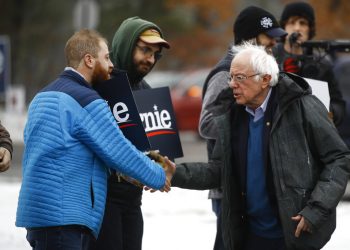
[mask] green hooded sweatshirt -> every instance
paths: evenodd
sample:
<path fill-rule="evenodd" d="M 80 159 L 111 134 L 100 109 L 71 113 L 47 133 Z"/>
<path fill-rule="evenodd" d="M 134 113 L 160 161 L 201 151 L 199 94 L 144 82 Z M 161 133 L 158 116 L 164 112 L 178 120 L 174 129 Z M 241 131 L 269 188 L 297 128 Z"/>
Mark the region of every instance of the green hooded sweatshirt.
<path fill-rule="evenodd" d="M 156 29 L 160 34 L 163 39 L 163 35 L 159 27 L 153 23 L 142 19 L 136 16 L 127 19 L 122 23 L 116 32 L 113 38 L 112 44 L 111 57 L 112 62 L 115 68 L 119 70 L 123 70 L 127 71 L 128 76 L 132 84 L 137 84 L 142 79 L 137 79 L 137 75 L 139 75 L 135 73 L 135 68 L 133 64 L 133 51 L 140 35 L 146 30 L 151 29 Z"/>

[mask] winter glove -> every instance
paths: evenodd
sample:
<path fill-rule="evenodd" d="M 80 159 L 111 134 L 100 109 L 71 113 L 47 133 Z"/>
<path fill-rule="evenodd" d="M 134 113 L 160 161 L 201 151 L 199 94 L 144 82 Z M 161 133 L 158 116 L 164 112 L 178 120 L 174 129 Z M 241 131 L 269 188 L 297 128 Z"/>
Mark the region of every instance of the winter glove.
<path fill-rule="evenodd" d="M 168 169 L 168 165 L 165 163 L 165 159 L 164 158 L 159 152 L 160 151 L 153 150 L 146 153 L 146 155 L 152 160 L 153 160 L 160 165 L 161 165 L 162 168 L 166 171 Z"/>
<path fill-rule="evenodd" d="M 3 147 L 0 147 L 0 172 L 3 172 L 9 169 L 11 161 L 11 154 L 9 150 Z"/>
<path fill-rule="evenodd" d="M 298 62 L 295 58 L 289 57 L 290 58 L 286 58 L 283 64 L 283 70 L 287 72 L 298 74 L 300 70 L 300 68 L 298 64 Z"/>
<path fill-rule="evenodd" d="M 166 171 L 168 167 L 163 156 L 160 153 L 159 155 L 159 151 L 156 151 L 152 150 L 154 151 L 149 151 L 144 154 L 149 157 L 149 158 L 157 163 Z M 119 176 L 126 181 L 131 183 L 143 189 L 144 185 L 135 179 L 132 178 L 128 176 L 122 175 Z"/>

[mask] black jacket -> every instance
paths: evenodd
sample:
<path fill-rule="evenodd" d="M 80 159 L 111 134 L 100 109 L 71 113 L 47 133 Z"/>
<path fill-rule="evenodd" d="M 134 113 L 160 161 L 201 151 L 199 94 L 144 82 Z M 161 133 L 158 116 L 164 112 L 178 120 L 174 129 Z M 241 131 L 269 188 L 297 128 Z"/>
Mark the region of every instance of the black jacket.
<path fill-rule="evenodd" d="M 345 190 L 350 171 L 350 152 L 339 136 L 333 124 L 328 117 L 327 111 L 318 99 L 311 95 L 309 86 L 302 78 L 292 76 L 298 83 L 283 74 L 277 85 L 273 87 L 274 97 L 270 100 L 272 113 L 271 120 L 265 123 L 267 139 L 267 168 L 271 170 L 269 182 L 273 185 L 268 191 L 271 195 L 271 202 L 275 202 L 279 217 L 284 233 L 285 242 L 288 249 L 320 249 L 326 244 L 335 228 L 336 218 L 336 207 Z M 244 233 L 247 227 L 245 208 L 244 182 L 241 177 L 245 175 L 244 153 L 237 141 L 244 142 L 233 135 L 243 136 L 244 128 L 239 125 L 244 117 L 243 106 L 232 103 L 229 111 L 216 118 L 219 134 L 213 153 L 213 159 L 209 164 L 201 163 L 189 163 L 179 164 L 171 184 L 178 187 L 194 189 L 207 189 L 221 186 L 223 190 L 222 209 L 222 226 L 224 243 L 227 250 L 238 250 L 243 249 L 244 241 Z M 295 238 L 296 223 L 290 218 L 298 214 L 302 215 L 313 225 L 313 234 L 303 232 L 300 238 Z"/>

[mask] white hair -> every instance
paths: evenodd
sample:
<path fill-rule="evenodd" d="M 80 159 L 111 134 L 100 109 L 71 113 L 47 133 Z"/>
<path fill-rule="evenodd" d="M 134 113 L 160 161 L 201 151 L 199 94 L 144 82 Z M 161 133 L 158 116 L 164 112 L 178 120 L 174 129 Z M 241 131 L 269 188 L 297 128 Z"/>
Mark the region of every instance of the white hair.
<path fill-rule="evenodd" d="M 266 74 L 271 76 L 270 86 L 274 86 L 278 83 L 278 79 L 279 71 L 278 65 L 274 57 L 267 53 L 264 46 L 255 45 L 250 42 L 245 42 L 241 45 L 232 47 L 232 51 L 235 57 L 240 55 L 245 54 L 249 57 L 249 64 L 253 70 L 253 71 L 262 75 Z M 256 77 L 260 77 L 259 75 Z"/>

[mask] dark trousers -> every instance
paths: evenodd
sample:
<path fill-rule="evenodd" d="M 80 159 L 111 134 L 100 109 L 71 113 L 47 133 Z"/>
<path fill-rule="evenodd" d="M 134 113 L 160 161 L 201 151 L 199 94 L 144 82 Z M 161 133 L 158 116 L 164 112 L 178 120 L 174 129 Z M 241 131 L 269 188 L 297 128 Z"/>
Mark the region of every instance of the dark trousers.
<path fill-rule="evenodd" d="M 221 224 L 222 220 L 221 211 L 221 199 L 212 199 L 212 209 L 215 214 L 216 214 L 217 218 L 217 223 L 216 221 L 217 227 L 217 229 L 215 241 L 213 250 L 225 250 L 222 237 L 222 228 Z"/>
<path fill-rule="evenodd" d="M 89 229 L 85 227 L 76 225 L 71 225 L 67 226 L 47 227 L 32 229 L 27 229 L 27 240 L 32 248 L 34 250 L 88 250 L 91 242 L 94 241 L 93 235 Z"/>
<path fill-rule="evenodd" d="M 143 218 L 140 205 L 141 205 L 141 201 L 142 189 L 136 187 L 127 183 L 120 183 L 112 182 L 109 186 L 109 193 L 107 199 L 104 217 L 101 229 L 97 240 L 89 250 L 142 250 L 143 223 Z"/>
<path fill-rule="evenodd" d="M 245 240 L 246 247 L 245 245 L 245 250 L 286 250 L 286 247 L 283 238 L 273 239 L 263 238 L 259 236 L 255 235 L 249 232 Z"/>

